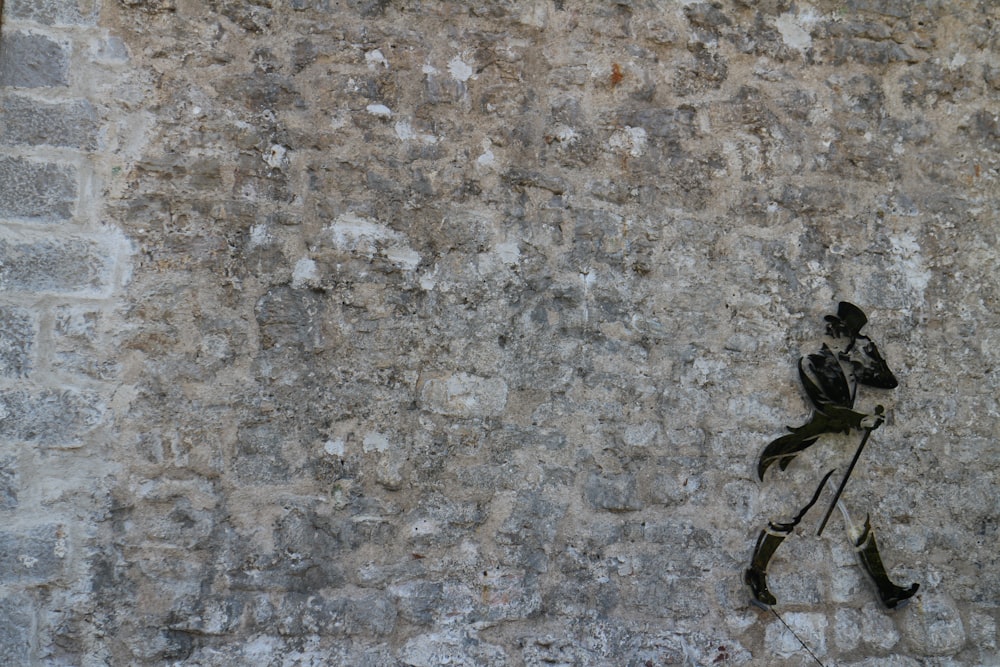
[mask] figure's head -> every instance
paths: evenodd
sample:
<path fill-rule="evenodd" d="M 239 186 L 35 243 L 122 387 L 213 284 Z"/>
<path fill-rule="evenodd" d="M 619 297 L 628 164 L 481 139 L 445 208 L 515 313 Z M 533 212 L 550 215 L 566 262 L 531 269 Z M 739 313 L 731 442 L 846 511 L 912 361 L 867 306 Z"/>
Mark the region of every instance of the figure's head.
<path fill-rule="evenodd" d="M 839 302 L 837 316 L 830 315 L 825 317 L 827 324 L 827 335 L 833 338 L 848 338 L 852 340 L 857 337 L 867 322 L 867 317 L 861 309 L 848 302 Z"/>

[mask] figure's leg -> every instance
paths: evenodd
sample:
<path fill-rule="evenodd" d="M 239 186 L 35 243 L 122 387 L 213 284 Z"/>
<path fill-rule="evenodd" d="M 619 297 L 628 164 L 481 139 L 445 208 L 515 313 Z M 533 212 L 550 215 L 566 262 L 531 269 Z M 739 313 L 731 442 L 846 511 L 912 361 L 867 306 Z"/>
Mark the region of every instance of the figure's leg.
<path fill-rule="evenodd" d="M 767 588 L 766 577 L 766 569 L 769 561 L 778 547 L 791 531 L 778 528 L 770 522 L 768 527 L 759 534 L 749 568 L 744 573 L 744 582 L 750 589 L 754 603 L 765 608 L 770 608 L 777 601 Z"/>
<path fill-rule="evenodd" d="M 866 517 L 864 528 L 854 544 L 855 549 L 862 567 L 876 585 L 880 600 L 888 609 L 895 609 L 904 605 L 919 589 L 919 584 L 915 583 L 906 588 L 894 584 L 889 578 L 880 556 L 870 522 L 870 517 Z"/>
<path fill-rule="evenodd" d="M 827 481 L 834 471 L 830 470 L 822 479 L 808 503 L 788 522 L 769 522 L 768 527 L 759 534 L 749 568 L 744 573 L 743 581 L 750 589 L 755 604 L 767 608 L 776 604 L 776 600 L 767 588 L 766 575 L 766 568 L 771 558 L 778 547 L 800 522 L 807 512 L 817 501 L 821 492 Z"/>

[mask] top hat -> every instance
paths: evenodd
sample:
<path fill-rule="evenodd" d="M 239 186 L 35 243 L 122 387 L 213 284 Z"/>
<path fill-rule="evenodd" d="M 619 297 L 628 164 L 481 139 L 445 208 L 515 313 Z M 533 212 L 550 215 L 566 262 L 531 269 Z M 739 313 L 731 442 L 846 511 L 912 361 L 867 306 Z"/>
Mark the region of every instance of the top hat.
<path fill-rule="evenodd" d="M 837 316 L 828 315 L 824 319 L 828 322 L 835 323 L 839 322 L 844 327 L 845 327 L 852 337 L 856 337 L 867 322 L 867 318 L 863 311 L 855 305 L 845 301 L 839 303 Z"/>

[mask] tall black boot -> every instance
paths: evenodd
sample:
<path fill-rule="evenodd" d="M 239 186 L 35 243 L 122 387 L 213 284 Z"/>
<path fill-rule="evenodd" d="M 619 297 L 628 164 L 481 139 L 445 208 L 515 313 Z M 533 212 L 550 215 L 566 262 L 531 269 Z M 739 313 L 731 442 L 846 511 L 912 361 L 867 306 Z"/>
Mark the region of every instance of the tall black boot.
<path fill-rule="evenodd" d="M 859 560 L 863 568 L 876 585 L 879 598 L 884 605 L 890 609 L 900 608 L 919 590 L 919 584 L 914 583 L 907 588 L 898 586 L 889 579 L 878 550 L 873 531 L 870 524 L 870 517 L 866 517 L 864 528 L 861 535 L 854 544 Z"/>
<path fill-rule="evenodd" d="M 766 609 L 777 603 L 776 599 L 767 588 L 766 579 L 766 569 L 769 561 L 777 548 L 789 533 L 778 530 L 771 524 L 771 530 L 762 530 L 756 543 L 750 566 L 744 573 L 744 582 L 750 589 L 754 603 Z"/>

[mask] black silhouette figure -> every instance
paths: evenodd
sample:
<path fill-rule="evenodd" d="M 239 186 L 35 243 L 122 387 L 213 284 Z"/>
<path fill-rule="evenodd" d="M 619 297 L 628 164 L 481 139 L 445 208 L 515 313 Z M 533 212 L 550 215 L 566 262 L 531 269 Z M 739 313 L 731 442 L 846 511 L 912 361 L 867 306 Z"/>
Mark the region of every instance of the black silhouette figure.
<path fill-rule="evenodd" d="M 757 474 L 761 481 L 774 463 L 784 472 L 796 455 L 810 447 L 825 434 L 849 433 L 853 430 L 864 430 L 864 437 L 831 506 L 836 503 L 869 435 L 884 422 L 884 408 L 879 404 L 871 415 L 854 410 L 857 386 L 861 384 L 884 389 L 893 389 L 899 384 L 875 344 L 860 332 L 867 322 L 867 316 L 856 306 L 847 302 L 840 302 L 837 316 L 826 316 L 826 340 L 818 353 L 808 355 L 799 360 L 799 375 L 807 395 L 815 408 L 809 422 L 799 427 L 789 427 L 790 433 L 773 440 L 764 450 L 758 459 Z M 757 605 L 768 608 L 777 602 L 767 587 L 766 568 L 775 551 L 817 501 L 833 470 L 829 470 L 822 478 L 808 502 L 789 520 L 773 521 L 759 534 L 749 568 L 744 572 L 744 579 Z M 880 557 L 868 516 L 861 532 L 852 542 L 862 567 L 875 584 L 880 600 L 889 609 L 898 608 L 917 592 L 919 585 L 915 583 L 907 588 L 898 586 L 890 580 Z"/>

